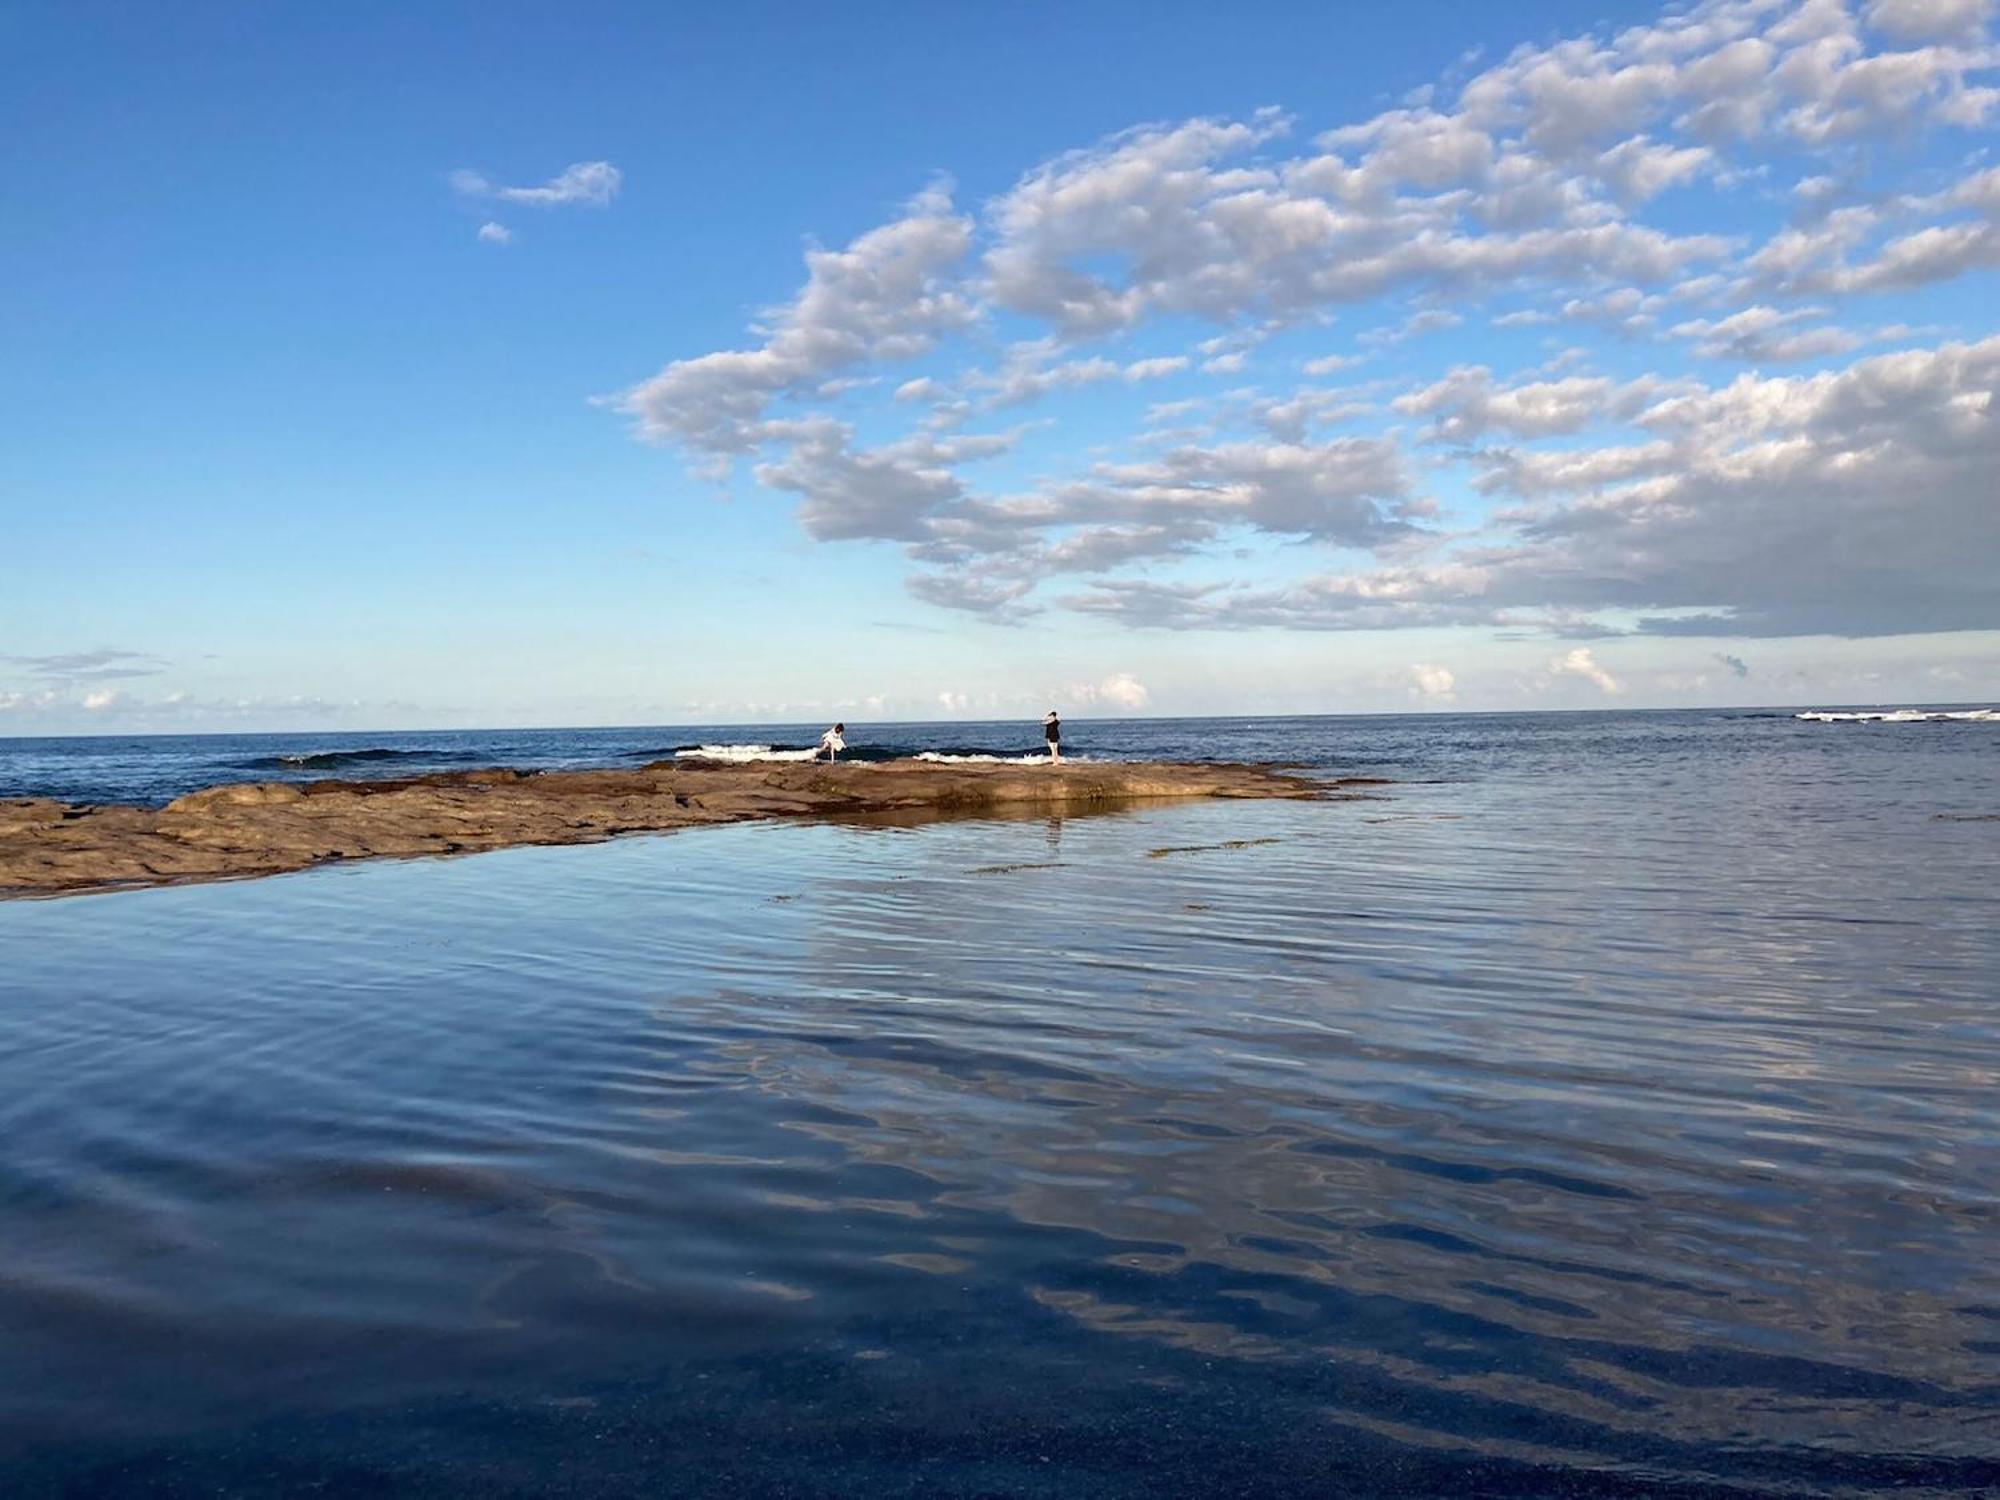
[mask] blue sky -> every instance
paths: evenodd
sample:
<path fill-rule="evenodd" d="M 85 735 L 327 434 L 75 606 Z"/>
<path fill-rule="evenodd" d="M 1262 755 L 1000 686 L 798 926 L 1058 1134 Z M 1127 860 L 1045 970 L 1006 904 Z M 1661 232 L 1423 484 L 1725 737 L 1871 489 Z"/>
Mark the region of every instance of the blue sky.
<path fill-rule="evenodd" d="M 2000 261 L 1999 81 L 1991 0 L 1722 0 L 1704 5 L 1413 3 L 1389 7 L 440 6 L 17 6 L 0 13 L 0 193 L 0 507 L 11 565 L 0 601 L 0 733 L 943 717 L 965 715 L 1502 709 L 1698 703 L 1960 701 L 2000 696 L 1995 277 Z"/>

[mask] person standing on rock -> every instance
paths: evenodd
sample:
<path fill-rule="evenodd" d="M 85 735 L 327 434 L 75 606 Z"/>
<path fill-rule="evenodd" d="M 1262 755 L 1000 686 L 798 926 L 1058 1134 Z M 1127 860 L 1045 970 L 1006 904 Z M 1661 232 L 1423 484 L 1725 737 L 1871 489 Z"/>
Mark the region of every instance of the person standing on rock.
<path fill-rule="evenodd" d="M 839 751 L 845 748 L 844 737 L 844 723 L 837 723 L 824 733 L 818 747 L 813 754 L 816 760 L 820 751 L 824 751 L 830 764 L 836 759 Z"/>
<path fill-rule="evenodd" d="M 1045 716 L 1043 722 L 1044 736 L 1051 765 L 1061 764 L 1060 731 L 1060 721 L 1057 712 L 1051 709 Z"/>

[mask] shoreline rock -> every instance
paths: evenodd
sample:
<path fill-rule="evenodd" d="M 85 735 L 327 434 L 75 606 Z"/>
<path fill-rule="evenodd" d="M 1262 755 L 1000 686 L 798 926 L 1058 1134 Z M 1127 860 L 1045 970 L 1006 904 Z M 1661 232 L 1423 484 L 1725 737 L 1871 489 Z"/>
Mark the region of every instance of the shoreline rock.
<path fill-rule="evenodd" d="M 633 833 L 778 818 L 918 822 L 957 817 L 1105 811 L 1147 802 L 1223 798 L 1326 799 L 1363 782 L 1317 780 L 1266 767 L 1226 763 L 1086 762 L 1055 767 L 921 762 L 704 764 L 669 760 L 634 769 L 563 771 L 475 770 L 374 781 L 336 780 L 229 784 L 192 792 L 160 808 L 68 804 L 46 799 L 0 800 L 0 900 L 286 873 L 345 860 L 467 854 L 517 846 L 591 843 Z"/>

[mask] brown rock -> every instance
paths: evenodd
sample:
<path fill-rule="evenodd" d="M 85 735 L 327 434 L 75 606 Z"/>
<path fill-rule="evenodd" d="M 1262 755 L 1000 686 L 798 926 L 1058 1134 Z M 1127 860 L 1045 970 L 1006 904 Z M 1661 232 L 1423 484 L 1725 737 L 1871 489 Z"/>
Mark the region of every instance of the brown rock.
<path fill-rule="evenodd" d="M 1321 782 L 1260 767 L 1228 764 L 1078 763 L 1061 766 L 945 764 L 910 760 L 868 764 L 761 763 L 721 765 L 666 761 L 636 769 L 524 773 L 505 768 L 378 781 L 241 784 L 204 789 L 155 810 L 118 806 L 74 806 L 41 799 L 0 800 L 0 898 L 284 872 L 334 860 L 474 852 L 520 845 L 596 842 L 626 833 L 766 818 L 808 817 L 908 822 L 964 816 L 1101 811 L 1145 801 L 1227 797 L 1311 799 L 1334 795 L 1354 782 Z"/>

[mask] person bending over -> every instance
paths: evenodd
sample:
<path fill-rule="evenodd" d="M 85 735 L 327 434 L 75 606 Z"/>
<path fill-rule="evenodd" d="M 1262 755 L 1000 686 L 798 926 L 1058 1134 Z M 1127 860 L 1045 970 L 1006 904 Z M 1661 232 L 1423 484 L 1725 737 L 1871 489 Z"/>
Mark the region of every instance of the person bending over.
<path fill-rule="evenodd" d="M 817 759 L 819 753 L 824 751 L 830 764 L 835 760 L 839 751 L 845 748 L 843 723 L 837 723 L 824 733 L 813 758 Z"/>

